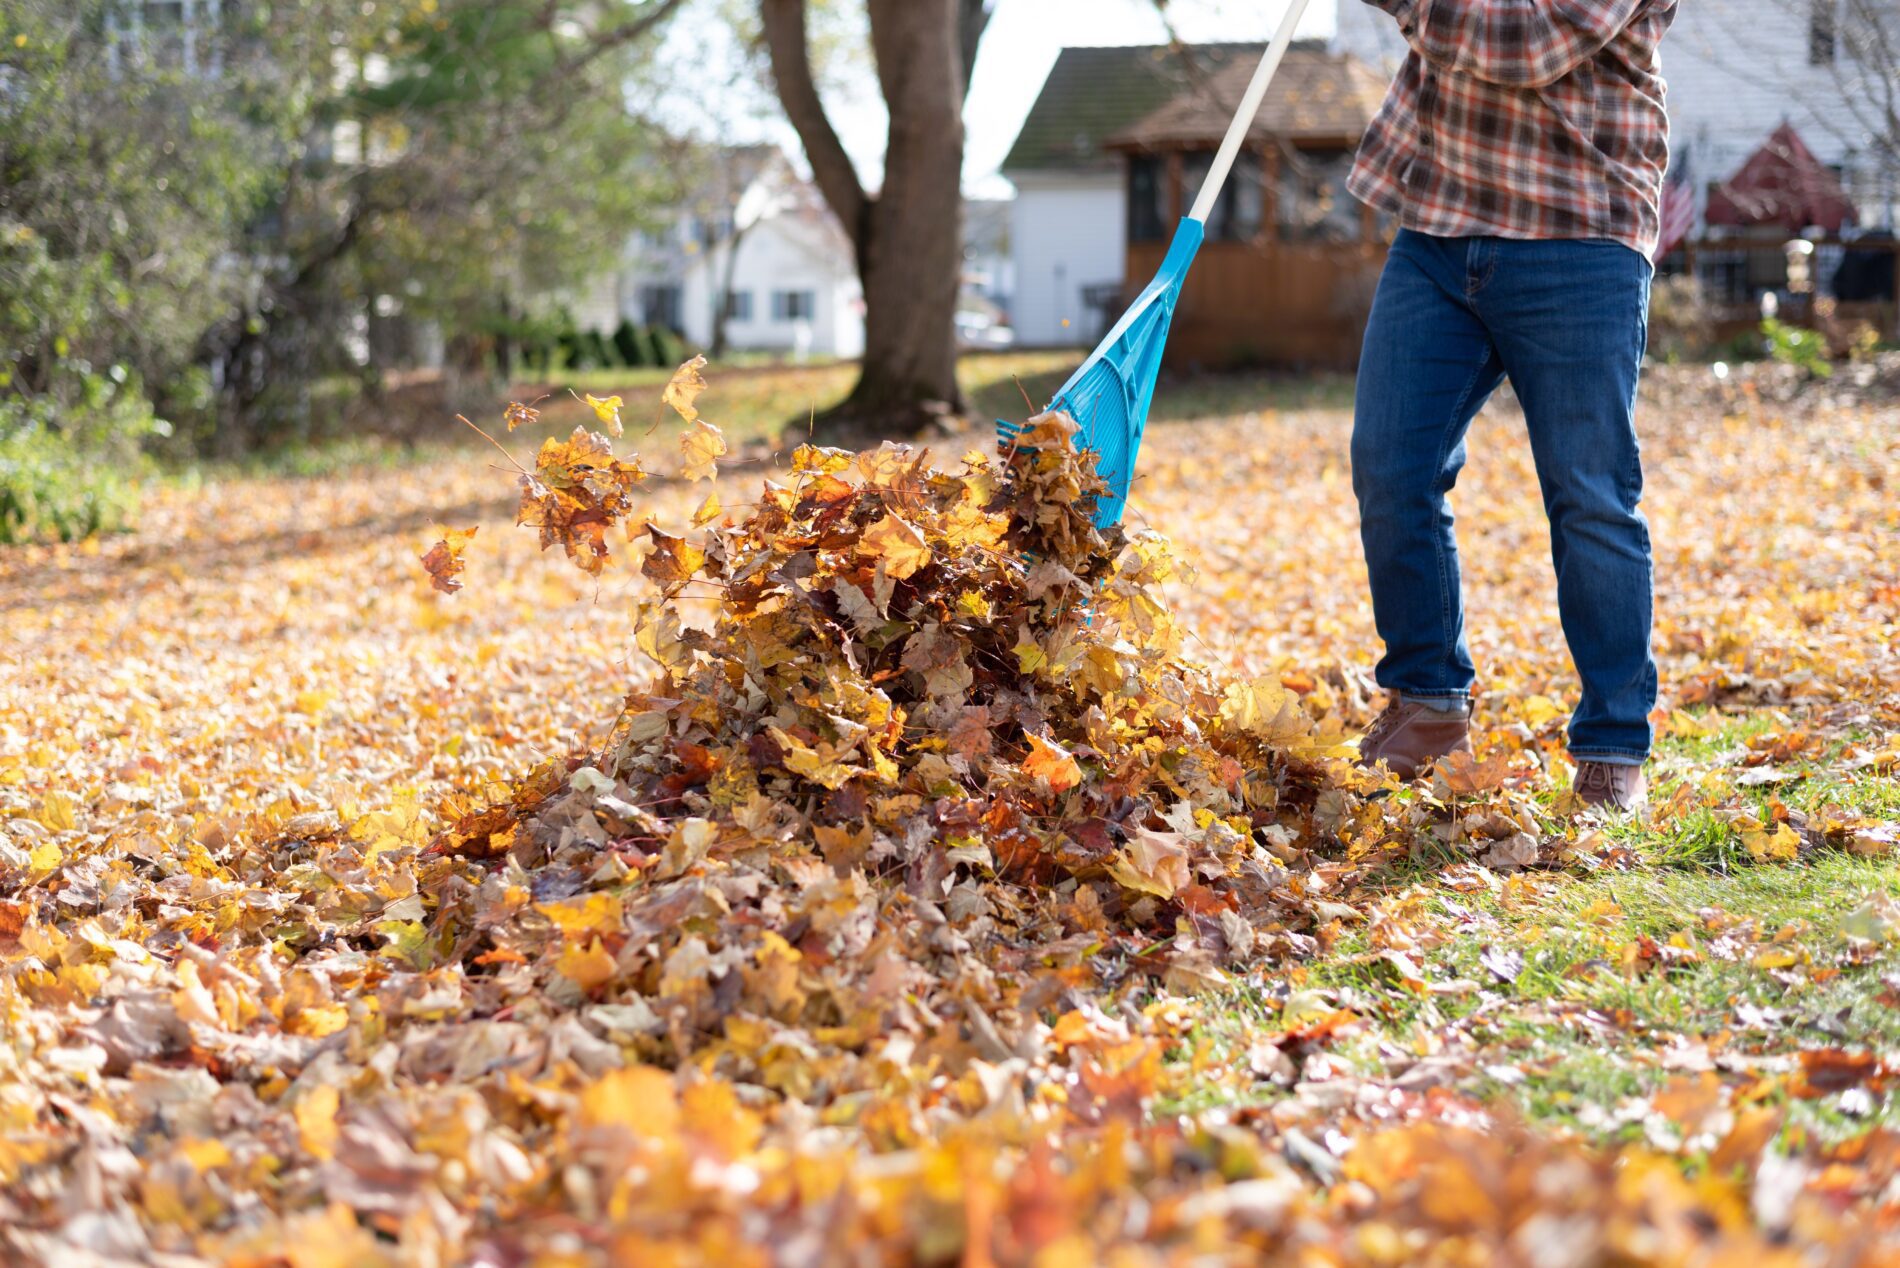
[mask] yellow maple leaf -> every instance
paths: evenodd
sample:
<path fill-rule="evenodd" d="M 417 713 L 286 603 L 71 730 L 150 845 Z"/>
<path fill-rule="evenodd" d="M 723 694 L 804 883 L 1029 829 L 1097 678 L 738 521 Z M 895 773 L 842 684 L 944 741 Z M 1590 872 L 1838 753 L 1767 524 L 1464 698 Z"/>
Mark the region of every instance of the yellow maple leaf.
<path fill-rule="evenodd" d="M 623 404 L 622 396 L 617 395 L 601 398 L 588 394 L 585 399 L 609 434 L 615 437 L 621 437 L 624 430 L 620 414 Z"/>
<path fill-rule="evenodd" d="M 716 492 L 709 494 L 705 500 L 692 516 L 692 523 L 694 527 L 702 527 L 706 524 L 719 518 L 722 512 L 721 504 Z"/>
<path fill-rule="evenodd" d="M 573 937 L 610 932 L 620 929 L 624 907 L 620 896 L 598 892 L 557 902 L 536 904 L 536 910 L 549 918 L 565 935 Z"/>
<path fill-rule="evenodd" d="M 961 593 L 958 598 L 957 609 L 959 613 L 979 620 L 986 619 L 992 614 L 992 606 L 988 598 L 978 591 L 970 590 Z"/>
<path fill-rule="evenodd" d="M 729 452 L 727 442 L 718 428 L 704 419 L 695 417 L 680 439 L 684 459 L 682 474 L 689 482 L 714 478 L 717 474 L 717 461 Z"/>
<path fill-rule="evenodd" d="M 717 1156 L 727 1160 L 734 1160 L 750 1154 L 756 1147 L 763 1133 L 763 1125 L 757 1114 L 742 1105 L 733 1086 L 728 1082 L 707 1081 L 689 1085 L 681 1095 L 683 1118 L 693 1138 L 707 1147 Z"/>
<path fill-rule="evenodd" d="M 230 1163 L 232 1156 L 228 1147 L 223 1141 L 213 1138 L 194 1138 L 180 1143 L 179 1152 L 199 1173 Z"/>
<path fill-rule="evenodd" d="M 35 846 L 29 853 L 30 878 L 37 881 L 49 875 L 61 865 L 63 858 L 60 848 L 52 842 L 48 841 Z"/>
<path fill-rule="evenodd" d="M 322 1038 L 342 1030 L 349 1024 L 348 1006 L 341 1004 L 309 1006 L 301 1009 L 285 1020 L 283 1028 L 288 1033 L 310 1038 Z"/>
<path fill-rule="evenodd" d="M 579 1119 L 586 1126 L 625 1128 L 644 1136 L 667 1140 L 678 1135 L 681 1121 L 680 1105 L 672 1076 L 651 1066 L 635 1066 L 607 1073 L 579 1094 Z"/>
<path fill-rule="evenodd" d="M 1017 657 L 1021 672 L 1027 675 L 1032 675 L 1049 664 L 1049 659 L 1046 651 L 1025 633 L 1020 641 L 1012 650 Z"/>
<path fill-rule="evenodd" d="M 339 1091 L 333 1086 L 325 1084 L 316 1087 L 297 1102 L 293 1109 L 293 1115 L 298 1127 L 300 1142 L 305 1151 L 322 1160 L 333 1158 L 339 1135 L 336 1117 L 340 1103 Z"/>
<path fill-rule="evenodd" d="M 1115 880 L 1126 887 L 1167 899 L 1189 884 L 1191 878 L 1186 847 L 1179 835 L 1143 829 L 1135 834 L 1125 849 L 1117 853 L 1108 865 L 1108 871 Z"/>
<path fill-rule="evenodd" d="M 665 404 L 672 408 L 688 423 L 697 422 L 699 415 L 695 402 L 708 385 L 700 372 L 707 363 L 704 356 L 696 356 L 691 360 L 679 367 L 666 386 L 662 398 Z"/>
<path fill-rule="evenodd" d="M 781 728 L 771 727 L 768 731 L 784 753 L 785 768 L 832 791 L 841 788 L 853 778 L 866 773 L 865 768 L 845 763 L 842 759 L 854 752 L 854 746 L 846 746 L 841 749 L 822 742 L 817 749 L 804 744 Z"/>
<path fill-rule="evenodd" d="M 863 554 L 883 560 L 887 574 L 897 580 L 906 580 L 931 562 L 932 552 L 919 531 L 897 516 L 887 514 L 863 533 L 858 547 Z"/>
<path fill-rule="evenodd" d="M 585 990 L 593 990 L 611 980 L 616 971 L 615 960 L 603 948 L 598 938 L 594 938 L 586 947 L 568 946 L 556 960 L 556 969 Z"/>
<path fill-rule="evenodd" d="M 1227 687 L 1220 709 L 1221 718 L 1235 729 L 1270 744 L 1285 745 L 1309 733 L 1312 725 L 1296 694 L 1271 677 L 1263 677 L 1246 684 L 1236 683 Z"/>
<path fill-rule="evenodd" d="M 70 831 L 76 827 L 76 803 L 70 795 L 57 791 L 49 791 L 42 797 L 36 819 L 45 827 L 54 831 Z"/>
<path fill-rule="evenodd" d="M 1744 844 L 1753 858 L 1758 862 L 1791 862 L 1798 857 L 1800 838 L 1786 822 L 1777 822 L 1773 828 L 1743 826 L 1741 833 Z"/>

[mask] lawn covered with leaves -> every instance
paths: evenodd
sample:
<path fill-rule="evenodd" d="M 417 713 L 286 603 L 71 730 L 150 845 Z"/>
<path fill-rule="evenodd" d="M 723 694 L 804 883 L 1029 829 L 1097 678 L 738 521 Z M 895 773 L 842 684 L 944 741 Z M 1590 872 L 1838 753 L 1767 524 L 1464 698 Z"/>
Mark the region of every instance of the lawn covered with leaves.
<path fill-rule="evenodd" d="M 1375 709 L 1373 640 L 1346 461 L 1349 414 L 1326 403 L 1254 411 L 1225 396 L 1151 432 L 1126 537 L 1097 538 L 1058 427 L 1012 455 L 797 452 L 764 473 L 734 463 L 710 428 L 674 419 L 647 437 L 642 398 L 621 441 L 481 421 L 510 452 L 318 479 L 239 480 L 162 492 L 136 537 L 0 555 L 0 1227 L 12 1257 L 283 1263 L 1147 1263 L 1281 1258 L 1317 1263 L 1867 1262 L 1887 1248 L 1900 1152 L 1891 1087 L 1900 1063 L 1900 899 L 1891 855 L 1900 832 L 1900 453 L 1895 410 L 1689 391 L 1672 379 L 1644 414 L 1664 687 L 1654 809 L 1640 822 L 1596 822 L 1568 805 L 1560 736 L 1572 690 L 1521 418 L 1498 404 L 1478 423 L 1458 503 L 1479 682 L 1480 758 L 1408 787 L 1351 768 L 1350 740 Z M 720 421 L 721 384 L 674 400 Z"/>

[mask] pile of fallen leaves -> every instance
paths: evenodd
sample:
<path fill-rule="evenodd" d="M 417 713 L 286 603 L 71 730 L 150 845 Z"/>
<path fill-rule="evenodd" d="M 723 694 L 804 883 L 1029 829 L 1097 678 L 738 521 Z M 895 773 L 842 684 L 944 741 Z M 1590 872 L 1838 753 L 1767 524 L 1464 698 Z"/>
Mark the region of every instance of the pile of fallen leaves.
<path fill-rule="evenodd" d="M 1049 415 L 1000 459 L 973 453 L 953 472 L 898 444 L 859 454 L 805 447 L 792 455 L 789 484 L 769 481 L 742 521 L 702 505 L 692 537 L 643 521 L 644 573 L 660 590 L 637 611 L 635 640 L 658 677 L 632 695 L 597 761 L 546 765 L 502 803 L 465 814 L 436 844 L 442 852 L 535 868 L 545 887 L 564 867 L 588 872 L 569 907 L 488 933 L 483 950 L 519 956 L 549 975 L 659 1003 L 675 1038 L 703 1034 L 743 1000 L 740 969 L 770 955 L 817 955 L 834 977 L 820 1011 L 835 1020 L 864 1011 L 854 997 L 874 972 L 888 994 L 915 964 L 1002 938 L 1047 961 L 1139 949 L 1144 970 L 1192 983 L 1218 965 L 1294 951 L 1328 882 L 1305 865 L 1317 830 L 1311 809 L 1329 788 L 1378 782 L 1352 772 L 1338 727 L 1320 728 L 1278 679 L 1223 686 L 1181 657 L 1182 634 L 1153 590 L 1174 570 L 1163 542 L 1094 527 L 1097 483 L 1066 416 Z M 523 482 L 521 519 L 591 572 L 609 557 L 608 532 L 627 527 L 640 466 L 614 457 L 607 437 L 584 432 L 546 444 Z M 718 595 L 710 630 L 682 623 L 681 599 L 702 585 Z M 782 989 L 761 1013 L 804 1025 L 807 1003 Z M 654 928 L 652 944 L 624 949 L 628 921 Z M 694 894 L 712 883 L 726 895 L 702 913 Z M 698 431 L 706 427 L 677 383 L 671 392 Z"/>
<path fill-rule="evenodd" d="M 1242 1261 L 1265 1253 L 1308 1262 L 1681 1262 L 1700 1254 L 1770 1264 L 1789 1239 L 1853 1260 L 1879 1230 L 1854 1215 L 1895 1182 L 1900 1145 L 1881 1132 L 1850 1145 L 1774 1144 L 1772 1112 L 1696 1105 L 1707 1162 L 1697 1173 L 1639 1150 L 1611 1156 L 1521 1133 L 1435 1077 L 1428 1061 L 1380 1086 L 1339 1077 L 1325 1048 L 1364 1023 L 1335 997 L 1286 990 L 1285 978 L 1359 913 L 1358 884 L 1430 832 L 1504 868 L 1575 848 L 1501 793 L 1471 815 L 1370 797 L 1385 783 L 1351 768 L 1341 726 L 1351 681 L 1289 669 L 1229 683 L 1192 664 L 1161 592 L 1175 566 L 1159 538 L 1093 527 L 1095 483 L 1066 418 L 1046 417 L 1012 450 L 937 469 L 922 452 L 801 450 L 740 517 L 710 497 L 674 532 L 636 509 L 648 473 L 594 431 L 548 442 L 522 475 L 520 519 L 592 577 L 630 557 L 657 589 L 636 608 L 630 639 L 648 661 L 604 744 L 432 813 L 413 800 L 317 808 L 294 794 L 240 813 L 175 816 L 142 803 L 130 772 L 112 833 L 95 840 L 50 793 L 7 846 L 0 916 L 0 1224 L 12 1255 L 31 1261 L 572 1264 L 1095 1263 Z M 1219 983 L 1281 1004 L 1239 1063 L 1219 1055 L 1189 994 Z M 710 475 L 725 446 L 695 408 L 691 368 L 667 392 L 688 423 L 681 475 Z M 424 561 L 440 590 L 468 582 L 470 531 L 447 535 Z M 1444 794 L 1501 789 L 1509 762 L 1445 772 Z M 1379 959 L 1411 988 L 1417 971 L 1391 947 Z M 1854 1086 L 1898 1077 L 1871 1055 Z M 589 401 L 617 435 L 619 400 Z"/>

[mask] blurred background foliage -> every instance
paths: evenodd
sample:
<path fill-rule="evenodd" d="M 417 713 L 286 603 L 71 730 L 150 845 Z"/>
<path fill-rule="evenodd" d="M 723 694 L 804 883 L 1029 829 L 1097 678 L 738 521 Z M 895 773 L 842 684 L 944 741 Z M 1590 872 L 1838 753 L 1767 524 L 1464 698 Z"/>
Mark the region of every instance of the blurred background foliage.
<path fill-rule="evenodd" d="M 558 299 L 670 197 L 678 165 L 652 161 L 668 142 L 641 109 L 659 28 L 681 0 L 197 0 L 193 22 L 165 22 L 188 7 L 127 0 L 8 0 L 0 27 L 0 541 L 83 535 L 121 520 L 147 455 L 234 455 L 321 438 L 355 404 L 388 388 L 389 349 L 419 331 L 445 342 L 450 366 L 479 376 L 512 374 L 528 352 L 553 357 L 562 331 Z"/>

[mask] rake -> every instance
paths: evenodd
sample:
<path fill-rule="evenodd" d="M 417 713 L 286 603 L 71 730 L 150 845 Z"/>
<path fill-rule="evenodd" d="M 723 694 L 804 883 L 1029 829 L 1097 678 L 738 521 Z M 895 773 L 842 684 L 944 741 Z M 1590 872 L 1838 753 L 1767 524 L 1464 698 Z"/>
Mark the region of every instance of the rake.
<path fill-rule="evenodd" d="M 1158 273 L 1091 355 L 1054 396 L 1047 411 L 1066 411 L 1079 425 L 1079 447 L 1095 455 L 1096 469 L 1109 488 L 1097 504 L 1096 525 L 1107 529 L 1121 520 L 1133 478 L 1136 459 L 1151 409 L 1166 340 L 1185 280 L 1205 237 L 1206 219 L 1217 204 L 1245 138 L 1285 55 L 1309 0 L 1291 0 L 1281 27 L 1263 57 L 1188 216 L 1181 222 Z M 1028 426 L 999 420 L 998 436 L 1007 447 L 1015 444 Z"/>

